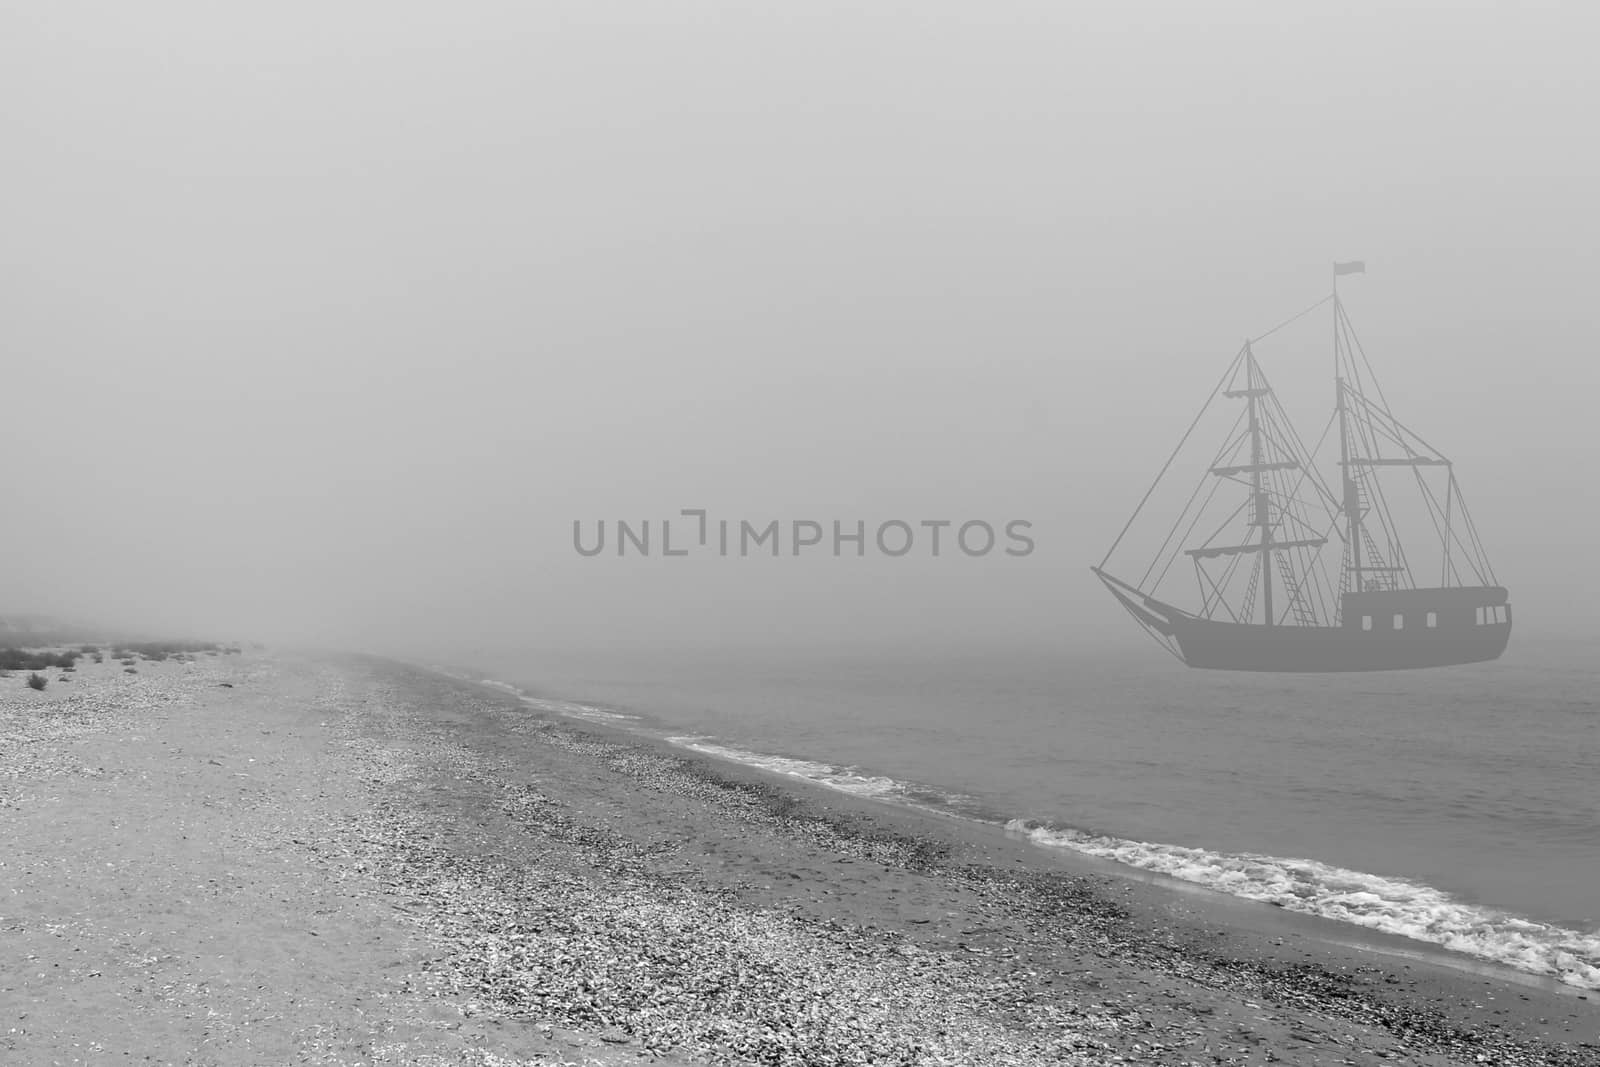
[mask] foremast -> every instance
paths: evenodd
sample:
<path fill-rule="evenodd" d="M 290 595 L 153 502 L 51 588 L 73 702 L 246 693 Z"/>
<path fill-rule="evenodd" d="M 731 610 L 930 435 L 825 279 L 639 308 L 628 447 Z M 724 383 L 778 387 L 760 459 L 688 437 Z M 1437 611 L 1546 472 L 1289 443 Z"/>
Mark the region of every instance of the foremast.
<path fill-rule="evenodd" d="M 1261 549 L 1258 565 L 1263 598 L 1264 620 L 1267 626 L 1274 625 L 1272 572 L 1273 553 L 1272 544 L 1272 520 L 1269 496 L 1263 485 L 1263 443 L 1258 402 L 1265 389 L 1257 387 L 1263 380 L 1251 349 L 1250 340 L 1244 344 L 1247 367 L 1247 385 L 1248 425 L 1251 442 L 1253 525 L 1259 528 Z"/>

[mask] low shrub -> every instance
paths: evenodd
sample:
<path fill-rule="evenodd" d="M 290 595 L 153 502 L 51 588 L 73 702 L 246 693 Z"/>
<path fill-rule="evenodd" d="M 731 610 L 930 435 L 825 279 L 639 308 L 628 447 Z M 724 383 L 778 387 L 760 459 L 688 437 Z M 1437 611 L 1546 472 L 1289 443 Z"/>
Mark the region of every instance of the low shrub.
<path fill-rule="evenodd" d="M 26 683 L 29 687 L 37 691 L 43 691 L 48 683 L 47 677 L 35 672 L 28 676 Z"/>
<path fill-rule="evenodd" d="M 16 648 L 0 648 L 0 668 L 12 670 L 38 670 L 51 667 L 66 668 L 72 667 L 81 653 L 76 650 L 71 650 L 60 652 L 38 651 Z"/>

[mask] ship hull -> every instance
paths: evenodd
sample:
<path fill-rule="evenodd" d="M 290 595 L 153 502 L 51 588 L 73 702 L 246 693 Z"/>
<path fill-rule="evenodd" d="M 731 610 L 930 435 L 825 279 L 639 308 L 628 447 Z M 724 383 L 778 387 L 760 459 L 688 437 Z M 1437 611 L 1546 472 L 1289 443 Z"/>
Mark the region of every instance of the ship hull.
<path fill-rule="evenodd" d="M 1096 568 L 1106 587 L 1140 624 L 1164 642 L 1189 666 L 1204 669 L 1286 673 L 1368 672 L 1438 667 L 1494 660 L 1504 652 L 1510 637 L 1512 617 L 1507 590 L 1499 586 L 1452 587 L 1348 592 L 1340 596 L 1340 626 L 1272 625 L 1226 621 L 1197 616 L 1148 595 Z"/>
<path fill-rule="evenodd" d="M 1318 627 L 1249 625 L 1189 617 L 1172 619 L 1172 634 L 1186 663 L 1194 668 L 1284 673 L 1361 672 L 1428 668 L 1494 660 L 1504 652 L 1510 637 L 1511 622 L 1475 626 L 1469 631 L 1367 631 L 1346 627 Z"/>

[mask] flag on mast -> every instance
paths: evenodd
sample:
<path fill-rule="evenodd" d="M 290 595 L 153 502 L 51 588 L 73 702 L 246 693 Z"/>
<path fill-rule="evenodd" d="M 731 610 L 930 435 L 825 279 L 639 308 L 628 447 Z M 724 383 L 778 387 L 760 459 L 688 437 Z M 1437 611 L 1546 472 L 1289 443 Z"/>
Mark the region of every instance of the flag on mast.
<path fill-rule="evenodd" d="M 1364 261 L 1334 262 L 1334 272 L 1335 276 L 1356 273 L 1365 273 L 1365 267 Z"/>

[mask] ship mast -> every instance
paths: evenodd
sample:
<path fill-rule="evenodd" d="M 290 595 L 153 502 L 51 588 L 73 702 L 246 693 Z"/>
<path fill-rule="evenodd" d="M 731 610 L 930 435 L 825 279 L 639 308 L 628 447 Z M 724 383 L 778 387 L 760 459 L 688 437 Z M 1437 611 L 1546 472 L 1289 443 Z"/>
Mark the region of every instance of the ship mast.
<path fill-rule="evenodd" d="M 1261 530 L 1261 550 L 1259 564 L 1263 593 L 1264 622 L 1271 627 L 1274 623 L 1272 572 L 1272 526 L 1268 496 L 1263 484 L 1264 469 L 1262 439 L 1257 400 L 1264 391 L 1259 381 L 1260 377 L 1250 343 L 1247 339 L 1245 346 L 1247 373 L 1248 429 L 1251 441 L 1253 523 Z"/>
<path fill-rule="evenodd" d="M 1336 263 L 1333 284 L 1333 334 L 1337 415 L 1339 426 L 1340 450 L 1340 466 L 1342 481 L 1342 498 L 1349 538 L 1350 570 L 1355 592 L 1361 591 L 1362 583 L 1360 494 L 1353 476 L 1347 420 L 1346 385 L 1342 372 L 1343 362 L 1341 356 L 1339 324 L 1341 314 L 1337 280 L 1339 271 Z"/>

